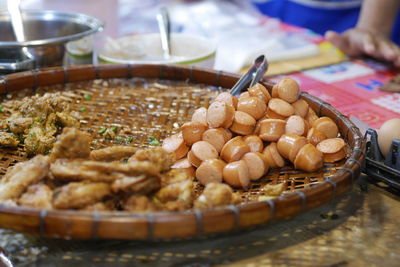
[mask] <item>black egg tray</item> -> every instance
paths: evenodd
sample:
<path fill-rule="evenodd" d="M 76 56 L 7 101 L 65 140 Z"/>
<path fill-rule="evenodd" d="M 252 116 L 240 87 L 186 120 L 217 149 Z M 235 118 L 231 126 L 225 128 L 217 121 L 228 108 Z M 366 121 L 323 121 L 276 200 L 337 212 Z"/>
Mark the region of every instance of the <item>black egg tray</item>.
<path fill-rule="evenodd" d="M 370 177 L 377 180 L 381 181 L 390 186 L 400 190 L 400 139 L 393 140 L 389 151 L 385 158 L 383 157 L 380 151 L 378 144 L 378 136 L 376 131 L 372 129 L 368 129 L 366 132 L 365 137 L 367 141 L 366 148 L 366 155 L 365 160 L 362 167 L 362 171 Z"/>

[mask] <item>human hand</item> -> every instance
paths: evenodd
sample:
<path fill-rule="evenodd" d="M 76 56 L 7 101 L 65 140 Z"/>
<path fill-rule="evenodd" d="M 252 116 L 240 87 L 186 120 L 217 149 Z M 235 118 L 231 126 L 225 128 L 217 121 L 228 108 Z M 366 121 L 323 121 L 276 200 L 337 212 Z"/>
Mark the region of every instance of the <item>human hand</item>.
<path fill-rule="evenodd" d="M 342 34 L 337 33 L 333 31 L 326 31 L 325 38 L 341 50 L 346 54 L 350 56 L 355 56 L 368 55 L 378 59 L 386 60 L 393 63 L 395 66 L 400 67 L 400 48 L 388 38 L 382 34 L 376 33 L 366 30 L 358 28 L 355 28 L 348 30 Z"/>

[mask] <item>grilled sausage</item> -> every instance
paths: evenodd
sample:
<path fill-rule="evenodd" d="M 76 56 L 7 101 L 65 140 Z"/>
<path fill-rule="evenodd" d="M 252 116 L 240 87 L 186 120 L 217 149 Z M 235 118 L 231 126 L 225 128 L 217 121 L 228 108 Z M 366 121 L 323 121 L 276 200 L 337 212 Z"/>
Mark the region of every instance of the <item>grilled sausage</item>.
<path fill-rule="evenodd" d="M 305 137 L 294 134 L 283 134 L 279 139 L 277 143 L 277 148 L 280 155 L 289 160 L 293 162 L 297 154 L 302 147 L 308 143 L 307 139 Z"/>
<path fill-rule="evenodd" d="M 253 133 L 255 127 L 256 121 L 252 116 L 244 112 L 238 111 L 236 111 L 235 114 L 233 122 L 230 128 L 231 131 L 238 134 L 243 135 L 248 135 L 252 133 Z"/>
<path fill-rule="evenodd" d="M 332 138 L 324 140 L 317 144 L 316 148 L 323 154 L 324 161 L 327 162 L 335 162 L 345 158 L 346 154 L 345 145 L 345 141 L 341 138 Z"/>
<path fill-rule="evenodd" d="M 244 160 L 238 160 L 240 161 L 236 161 L 229 163 L 224 167 L 223 172 L 223 180 L 228 184 L 234 187 L 238 187 L 247 188 L 250 182 L 250 180 L 248 168 Z"/>
<path fill-rule="evenodd" d="M 205 107 L 201 107 L 201 108 L 196 109 L 192 116 L 191 122 L 198 122 L 202 123 L 207 124 L 207 109 Z"/>
<path fill-rule="evenodd" d="M 229 105 L 222 101 L 214 101 L 209 107 L 207 111 L 207 121 L 208 125 L 212 128 L 219 128 L 217 127 L 229 128 L 233 122 L 235 109 L 230 105 Z"/>
<path fill-rule="evenodd" d="M 284 100 L 289 103 L 293 103 L 294 102 L 298 99 L 300 91 L 299 89 L 299 85 L 294 79 L 288 78 L 282 78 L 277 84 L 278 97 Z"/>
<path fill-rule="evenodd" d="M 305 118 L 308 112 L 309 108 L 309 106 L 307 102 L 303 99 L 298 99 L 298 100 L 292 103 L 293 108 L 294 106 L 295 114 L 301 116 L 303 118 Z"/>
<path fill-rule="evenodd" d="M 281 99 L 277 98 L 271 98 L 268 104 L 268 106 L 267 113 L 270 118 L 277 118 L 279 119 L 286 118 L 294 114 L 294 108 L 292 105 L 285 101 Z"/>
<path fill-rule="evenodd" d="M 265 158 L 267 163 L 270 168 L 282 167 L 285 165 L 285 161 L 279 153 L 277 149 L 277 145 L 274 141 L 264 148 L 263 153 L 265 156 Z"/>
<path fill-rule="evenodd" d="M 202 185 L 206 185 L 213 182 L 221 183 L 222 181 L 223 174 L 223 170 L 226 165 L 227 164 L 223 161 L 219 159 L 209 159 L 211 160 L 207 160 L 203 161 L 196 171 L 196 176 L 198 180 Z"/>
<path fill-rule="evenodd" d="M 310 143 L 315 146 L 320 142 L 323 140 L 327 139 L 326 135 L 320 131 L 316 129 L 314 127 L 310 129 L 307 134 L 307 139 L 309 142 Z"/>
<path fill-rule="evenodd" d="M 205 141 L 209 142 L 210 144 L 214 146 L 218 153 L 221 152 L 222 147 L 224 146 L 227 141 L 231 138 L 232 134 L 228 129 L 220 128 L 212 128 L 205 131 L 202 136 L 202 140 Z"/>
<path fill-rule="evenodd" d="M 202 162 L 209 159 L 214 159 L 218 158 L 218 153 L 214 147 L 209 143 L 205 141 L 198 141 L 192 145 L 192 147 L 188 154 L 188 159 L 193 166 L 198 167 L 199 167 Z"/>
<path fill-rule="evenodd" d="M 303 118 L 298 115 L 293 115 L 289 117 L 286 122 L 285 131 L 286 134 L 295 134 L 301 136 L 305 136 L 307 133 L 308 129 L 308 125 Z"/>
<path fill-rule="evenodd" d="M 337 137 L 339 130 L 338 132 L 338 128 L 334 121 L 331 118 L 323 116 L 325 117 L 320 117 L 319 119 L 315 120 L 313 124 L 312 124 L 314 128 L 324 133 L 327 137 L 328 138 L 333 138 Z"/>
<path fill-rule="evenodd" d="M 202 140 L 202 136 L 205 131 L 206 131 L 208 127 L 207 124 L 206 124 L 199 122 L 192 122 L 194 121 L 183 124 L 181 127 L 182 135 L 185 142 L 188 146 L 190 146 L 196 142 Z"/>
<path fill-rule="evenodd" d="M 180 159 L 184 157 L 185 157 L 188 152 L 189 149 L 186 144 L 183 138 L 182 133 L 178 133 L 170 136 L 164 139 L 162 146 L 162 148 L 168 152 L 176 154 L 175 155 L 176 159 Z"/>
<path fill-rule="evenodd" d="M 257 180 L 263 176 L 264 174 L 268 172 L 268 164 L 267 166 L 265 155 L 259 152 L 250 152 L 245 154 L 242 158 L 246 163 L 248 168 L 250 181 L 251 180 Z"/>
<path fill-rule="evenodd" d="M 191 177 L 195 177 L 195 170 L 192 165 L 189 161 L 188 158 L 182 158 L 174 163 L 171 167 L 173 169 L 179 169 L 185 172 Z"/>
<path fill-rule="evenodd" d="M 214 99 L 217 101 L 222 101 L 230 105 L 236 109 L 237 107 L 238 101 L 237 97 L 236 97 L 232 95 L 228 92 L 222 92 Z"/>
<path fill-rule="evenodd" d="M 249 147 L 251 152 L 262 152 L 264 147 L 264 146 L 263 142 L 259 136 L 255 135 L 247 135 L 249 136 L 245 136 L 243 139 L 245 142 Z"/>
<path fill-rule="evenodd" d="M 224 146 L 221 151 L 221 158 L 226 162 L 231 162 L 240 160 L 244 154 L 250 152 L 250 147 L 244 141 L 242 137 L 241 136 L 237 136 L 228 141 Z"/>
<path fill-rule="evenodd" d="M 286 121 L 277 119 L 265 119 L 259 122 L 260 126 L 259 132 L 259 136 L 262 140 L 274 142 L 278 140 L 285 132 Z"/>
<path fill-rule="evenodd" d="M 271 98 L 271 96 L 267 89 L 261 84 L 259 82 L 252 87 L 248 88 L 249 95 L 253 97 L 257 97 L 264 101 L 266 105 L 267 104 Z"/>
<path fill-rule="evenodd" d="M 323 164 L 323 156 L 321 152 L 317 150 L 314 146 L 310 144 L 307 144 L 301 148 L 296 157 L 294 161 L 294 165 L 296 169 L 302 170 L 308 172 L 314 172 L 322 168 Z"/>
<path fill-rule="evenodd" d="M 267 108 L 266 102 L 257 97 L 249 96 L 251 97 L 240 98 L 238 102 L 237 110 L 240 111 L 244 112 L 250 115 L 255 119 L 257 120 L 264 116 L 265 112 Z"/>

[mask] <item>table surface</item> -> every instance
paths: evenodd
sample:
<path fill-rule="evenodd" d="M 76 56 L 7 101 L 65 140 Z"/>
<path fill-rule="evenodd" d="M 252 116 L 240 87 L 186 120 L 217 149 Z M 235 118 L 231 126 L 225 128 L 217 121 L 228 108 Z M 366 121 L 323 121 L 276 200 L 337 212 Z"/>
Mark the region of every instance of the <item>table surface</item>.
<path fill-rule="evenodd" d="M 47 239 L 0 229 L 0 247 L 4 248 L 17 266 L 61 266 L 200 266 L 218 265 L 241 266 L 362 266 L 398 266 L 400 256 L 397 252 L 400 239 L 400 231 L 397 224 L 400 213 L 400 194 L 382 185 L 367 184 L 368 177 L 362 176 L 351 191 L 328 204 L 300 215 L 290 220 L 272 224 L 244 232 L 201 239 L 152 243 L 146 242 L 106 241 L 74 241 Z M 398 72 L 383 64 L 370 60 L 354 60 L 316 69 L 297 72 L 289 75 L 300 82 L 302 89 L 329 102 L 347 116 L 356 116 L 373 127 L 379 127 L 383 121 L 393 117 L 400 117 L 400 94 L 391 94 L 380 91 L 379 87 Z M 24 3 L 26 8 L 43 8 L 86 13 L 106 21 L 105 34 L 114 35 L 120 27 L 115 19 L 119 5 L 127 1 L 95 0 L 86 0 L 84 5 L 80 0 L 61 1 L 31 0 Z M 280 75 L 271 79 L 280 79 Z M 141 1 L 131 1 L 137 4 Z"/>

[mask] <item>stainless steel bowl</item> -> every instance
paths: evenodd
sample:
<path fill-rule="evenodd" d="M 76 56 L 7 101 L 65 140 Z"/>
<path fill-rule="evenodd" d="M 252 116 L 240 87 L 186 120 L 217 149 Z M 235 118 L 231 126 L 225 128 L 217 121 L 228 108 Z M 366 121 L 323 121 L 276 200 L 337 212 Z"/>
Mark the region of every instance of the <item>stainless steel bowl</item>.
<path fill-rule="evenodd" d="M 26 41 L 22 42 L 17 42 L 14 35 L 9 14 L 5 12 L 0 12 L 0 71 L 4 73 L 22 70 L 35 66 L 40 67 L 53 66 L 62 65 L 65 52 L 65 46 L 67 42 L 76 40 L 102 30 L 104 25 L 100 20 L 87 15 L 76 13 L 65 13 L 48 10 L 41 10 L 39 11 L 27 11 L 23 12 L 23 22 Z M 25 58 L 20 53 L 22 47 L 28 47 L 29 52 L 33 55 L 33 59 Z"/>

